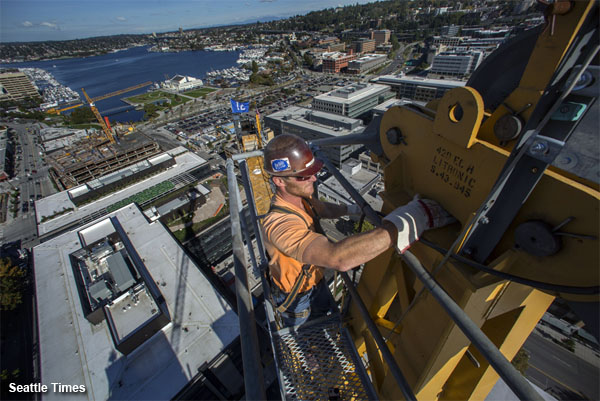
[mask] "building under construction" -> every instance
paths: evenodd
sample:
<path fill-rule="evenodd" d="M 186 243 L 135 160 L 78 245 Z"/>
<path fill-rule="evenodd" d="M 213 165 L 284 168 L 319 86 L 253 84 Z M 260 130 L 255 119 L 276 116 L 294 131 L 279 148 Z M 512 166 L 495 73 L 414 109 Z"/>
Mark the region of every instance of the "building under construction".
<path fill-rule="evenodd" d="M 51 168 L 49 174 L 60 190 L 71 188 L 128 166 L 153 156 L 161 152 L 158 143 L 141 134 L 132 134 L 121 137 L 118 143 L 109 143 L 103 134 L 88 133 L 69 140 L 65 136 L 58 138 L 54 135 L 42 135 L 42 140 L 47 156 L 47 162 Z M 62 140 L 62 145 L 56 146 L 56 140 Z"/>

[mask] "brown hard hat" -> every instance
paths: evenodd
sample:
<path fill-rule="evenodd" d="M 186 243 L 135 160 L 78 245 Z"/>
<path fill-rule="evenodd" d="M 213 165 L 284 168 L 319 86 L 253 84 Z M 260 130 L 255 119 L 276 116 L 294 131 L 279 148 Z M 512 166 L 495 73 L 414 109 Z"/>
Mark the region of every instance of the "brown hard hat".
<path fill-rule="evenodd" d="M 310 176 L 316 174 L 322 167 L 324 163 L 320 160 L 315 158 L 307 143 L 301 138 L 292 134 L 282 134 L 271 140 L 266 146 L 264 150 L 264 163 L 266 172 L 275 176 Z"/>

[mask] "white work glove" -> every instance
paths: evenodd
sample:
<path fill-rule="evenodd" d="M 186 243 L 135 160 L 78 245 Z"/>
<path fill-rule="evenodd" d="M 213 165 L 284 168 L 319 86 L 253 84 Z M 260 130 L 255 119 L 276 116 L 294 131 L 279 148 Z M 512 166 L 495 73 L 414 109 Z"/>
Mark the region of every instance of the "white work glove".
<path fill-rule="evenodd" d="M 355 204 L 348 204 L 347 207 L 347 215 L 358 215 L 358 216 L 362 215 L 362 211 L 359 205 Z"/>
<path fill-rule="evenodd" d="M 413 242 L 417 241 L 423 232 L 428 229 L 437 228 L 447 225 L 457 220 L 445 210 L 435 201 L 427 199 L 419 199 L 417 194 L 412 201 L 405 205 L 397 208 L 385 217 L 383 220 L 388 221 L 394 224 L 398 231 L 397 243 L 396 245 L 398 250 L 403 253 L 408 249 Z"/>

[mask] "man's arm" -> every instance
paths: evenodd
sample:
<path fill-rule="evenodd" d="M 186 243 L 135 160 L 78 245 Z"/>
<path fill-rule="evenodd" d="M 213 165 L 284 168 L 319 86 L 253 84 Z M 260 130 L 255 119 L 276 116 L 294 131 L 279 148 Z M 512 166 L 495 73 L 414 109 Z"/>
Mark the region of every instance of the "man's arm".
<path fill-rule="evenodd" d="M 365 233 L 357 234 L 348 237 L 336 243 L 331 242 L 324 236 L 318 238 L 309 244 L 303 253 L 302 262 L 329 268 L 340 271 L 347 271 L 353 268 L 369 261 L 382 253 L 396 243 L 397 230 L 395 226 L 388 222 L 384 222 L 383 226 Z"/>
<path fill-rule="evenodd" d="M 346 205 L 340 205 L 328 202 L 324 202 L 316 198 L 311 199 L 311 203 L 315 209 L 318 214 L 320 218 L 329 219 L 333 219 L 338 218 L 342 216 L 348 215 L 348 210 Z"/>
<path fill-rule="evenodd" d="M 415 199 L 406 205 L 397 208 L 383 219 L 382 226 L 366 233 L 352 235 L 337 243 L 329 242 L 326 237 L 320 237 L 312 241 L 302 253 L 302 262 L 330 268 L 341 271 L 346 271 L 370 260 L 382 253 L 390 247 L 395 246 L 400 252 L 404 252 L 413 243 L 418 240 L 423 231 L 444 226 L 457 221 L 436 202 L 428 199 Z"/>

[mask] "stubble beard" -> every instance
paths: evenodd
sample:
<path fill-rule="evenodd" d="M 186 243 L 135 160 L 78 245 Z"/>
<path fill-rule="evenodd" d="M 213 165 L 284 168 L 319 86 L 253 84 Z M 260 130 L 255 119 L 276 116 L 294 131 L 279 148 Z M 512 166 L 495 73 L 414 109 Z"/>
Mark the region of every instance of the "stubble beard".
<path fill-rule="evenodd" d="M 310 184 L 312 185 L 305 187 L 301 185 L 295 186 L 297 185 L 290 185 L 286 188 L 288 193 L 292 195 L 300 197 L 306 199 L 311 199 L 314 192 L 314 185 Z"/>

